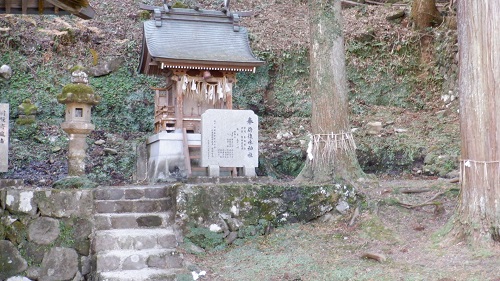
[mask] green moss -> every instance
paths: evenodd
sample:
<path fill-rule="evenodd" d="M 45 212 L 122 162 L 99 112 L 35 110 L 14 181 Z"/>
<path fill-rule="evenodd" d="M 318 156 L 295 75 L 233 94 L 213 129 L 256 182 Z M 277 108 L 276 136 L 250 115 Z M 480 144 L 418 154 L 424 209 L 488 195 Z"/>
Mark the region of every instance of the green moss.
<path fill-rule="evenodd" d="M 35 118 L 20 118 L 16 119 L 16 125 L 24 126 L 25 125 L 31 125 L 35 123 L 36 123 L 36 122 Z"/>
<path fill-rule="evenodd" d="M 252 225 L 257 224 L 262 219 L 269 221 L 275 221 L 276 217 L 276 212 L 278 203 L 267 199 L 269 198 L 257 196 L 256 197 L 252 196 L 245 196 L 241 201 L 239 208 L 248 210 L 245 219 L 246 223 Z M 249 211 L 247 207 L 252 207 Z"/>
<path fill-rule="evenodd" d="M 27 228 L 24 224 L 19 221 L 15 221 L 10 225 L 6 227 L 5 231 L 5 235 L 6 239 L 11 241 L 14 245 L 18 245 L 23 243 L 23 242 L 27 240 Z"/>
<path fill-rule="evenodd" d="M 361 228 L 363 232 L 363 236 L 380 241 L 395 241 L 396 239 L 395 235 L 392 230 L 388 229 L 380 219 L 379 217 L 374 216 L 366 221 L 362 222 Z"/>
<path fill-rule="evenodd" d="M 76 65 L 71 68 L 70 68 L 69 72 L 70 70 L 70 73 L 72 73 L 76 71 L 84 71 L 87 69 L 83 66 L 78 64 L 79 65 Z"/>
<path fill-rule="evenodd" d="M 138 13 L 138 19 L 142 21 L 150 19 L 151 16 L 149 11 L 143 10 Z"/>
<path fill-rule="evenodd" d="M 431 238 L 435 246 L 436 245 L 437 246 L 443 239 L 445 237 L 450 233 L 455 225 L 456 219 L 455 215 L 453 215 L 447 222 L 444 226 L 439 229 L 434 233 L 432 234 Z"/>
<path fill-rule="evenodd" d="M 189 8 L 189 6 L 181 2 L 177 1 L 173 4 L 172 8 Z"/>
<path fill-rule="evenodd" d="M 16 119 L 16 123 L 18 125 L 14 127 L 12 137 L 21 140 L 26 140 L 32 138 L 38 131 L 38 126 L 36 122 L 24 121 L 25 120 L 30 120 L 28 119 L 19 119 L 17 120 L 21 120 L 19 124 Z"/>
<path fill-rule="evenodd" d="M 308 87 L 309 81 L 309 57 L 307 48 L 301 48 L 296 50 L 283 52 L 281 55 L 271 52 L 256 52 L 256 55 L 261 59 L 266 61 L 266 65 L 257 68 L 256 73 L 238 73 L 237 78 L 233 93 L 235 105 L 241 108 L 251 109 L 260 115 L 266 115 L 284 117 L 298 116 L 299 117 L 309 117 L 311 114 L 311 105 Z"/>
<path fill-rule="evenodd" d="M 62 93 L 57 96 L 58 102 L 63 104 L 75 102 L 78 103 L 83 103 L 87 104 L 96 105 L 101 101 L 101 97 L 94 93 L 94 90 L 90 86 L 83 84 L 74 84 L 72 83 L 67 85 L 63 88 Z"/>
<path fill-rule="evenodd" d="M 21 113 L 25 115 L 33 115 L 37 113 L 38 107 L 32 103 L 30 99 L 25 99 L 18 107 L 20 115 Z"/>
<path fill-rule="evenodd" d="M 19 252 L 24 259 L 26 260 L 29 267 L 33 266 L 34 267 L 38 267 L 41 265 L 43 254 L 44 253 L 48 252 L 52 247 L 49 245 L 40 245 L 33 242 L 27 242 L 29 243 L 25 243 L 19 248 Z"/>
<path fill-rule="evenodd" d="M 185 236 L 186 242 L 190 242 L 206 250 L 213 250 L 219 248 L 225 244 L 222 233 L 213 232 L 205 228 L 194 227 L 189 229 L 189 232 Z"/>
<path fill-rule="evenodd" d="M 56 246 L 63 247 L 74 248 L 75 244 L 73 223 L 67 223 L 63 221 L 60 221 L 60 226 L 59 224 L 60 232 L 59 236 L 54 243 Z"/>
<path fill-rule="evenodd" d="M 85 177 L 68 177 L 57 181 L 53 184 L 53 188 L 58 189 L 77 189 L 94 188 L 98 186 L 98 184 L 92 181 Z"/>

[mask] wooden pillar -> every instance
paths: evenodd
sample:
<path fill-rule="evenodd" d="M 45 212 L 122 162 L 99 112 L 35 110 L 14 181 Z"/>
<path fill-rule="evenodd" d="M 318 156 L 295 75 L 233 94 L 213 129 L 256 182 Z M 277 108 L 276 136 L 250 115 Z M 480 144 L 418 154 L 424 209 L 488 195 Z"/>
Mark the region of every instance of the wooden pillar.
<path fill-rule="evenodd" d="M 183 115 L 184 117 L 183 108 L 183 101 L 182 84 L 182 80 L 181 76 L 177 76 L 177 78 L 175 81 L 175 86 L 176 106 L 175 113 L 176 123 L 175 127 L 178 129 L 183 129 Z"/>
<path fill-rule="evenodd" d="M 6 13 L 9 14 L 11 13 L 11 0 L 5 0 L 5 5 Z"/>
<path fill-rule="evenodd" d="M 232 97 L 232 86 L 231 84 L 231 89 L 228 94 L 226 98 L 226 108 L 228 109 L 232 109 L 233 105 L 231 104 L 233 104 Z"/>
<path fill-rule="evenodd" d="M 232 84 L 231 85 L 229 93 L 227 94 L 226 101 L 226 109 L 233 109 L 233 95 L 232 97 L 233 90 L 233 86 L 236 81 L 235 76 L 235 74 L 231 72 L 232 73 L 227 73 L 223 74 L 225 75 L 228 82 Z"/>
<path fill-rule="evenodd" d="M 22 5 L 21 3 L 22 7 L 22 14 L 27 14 L 27 9 L 28 1 L 26 0 L 22 0 Z"/>

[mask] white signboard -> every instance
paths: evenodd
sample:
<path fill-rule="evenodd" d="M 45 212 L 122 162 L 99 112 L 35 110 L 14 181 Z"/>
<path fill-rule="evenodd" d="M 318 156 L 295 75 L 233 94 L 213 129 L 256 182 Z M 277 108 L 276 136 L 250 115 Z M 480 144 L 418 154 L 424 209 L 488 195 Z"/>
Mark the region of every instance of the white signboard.
<path fill-rule="evenodd" d="M 0 104 L 0 172 L 7 172 L 8 166 L 8 151 L 9 129 L 9 104 Z"/>
<path fill-rule="evenodd" d="M 252 110 L 232 110 L 208 109 L 202 116 L 202 152 L 201 167 L 213 166 L 226 167 L 258 167 L 258 117 Z"/>

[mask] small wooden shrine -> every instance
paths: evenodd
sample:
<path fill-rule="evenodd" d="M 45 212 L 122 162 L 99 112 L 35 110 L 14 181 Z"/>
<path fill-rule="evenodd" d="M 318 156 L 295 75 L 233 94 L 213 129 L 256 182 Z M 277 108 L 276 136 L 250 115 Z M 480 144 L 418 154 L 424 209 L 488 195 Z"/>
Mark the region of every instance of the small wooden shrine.
<path fill-rule="evenodd" d="M 31 14 L 38 15 L 42 14 L 49 15 L 65 15 L 72 14 L 83 19 L 92 19 L 95 15 L 95 11 L 88 3 L 88 1 L 81 0 L 77 1 L 73 0 L 0 0 L 0 14 Z"/>
<path fill-rule="evenodd" d="M 207 109 L 233 109 L 232 96 L 233 86 L 236 81 L 236 73 L 243 71 L 255 72 L 256 67 L 265 63 L 255 58 L 249 46 L 248 34 L 245 28 L 239 25 L 241 14 L 229 11 L 229 1 L 227 1 L 222 11 L 195 9 L 173 8 L 167 4 L 160 7 L 141 5 L 142 9 L 152 11 L 152 19 L 144 22 L 141 60 L 139 68 L 140 73 L 152 75 L 161 75 L 166 77 L 166 88 L 155 88 L 155 114 L 154 119 L 155 133 L 159 134 L 163 132 L 179 132 L 184 134 L 184 159 L 190 158 L 188 139 L 197 137 L 201 132 L 201 116 Z M 186 175 L 191 175 L 191 166 L 189 160 L 185 160 Z M 195 134 L 190 137 L 186 134 Z"/>

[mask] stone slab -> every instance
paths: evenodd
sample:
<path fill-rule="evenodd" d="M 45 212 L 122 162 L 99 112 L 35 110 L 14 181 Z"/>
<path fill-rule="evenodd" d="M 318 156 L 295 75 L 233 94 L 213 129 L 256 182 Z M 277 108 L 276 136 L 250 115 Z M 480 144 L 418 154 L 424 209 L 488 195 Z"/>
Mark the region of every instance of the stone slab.
<path fill-rule="evenodd" d="M 103 272 L 99 273 L 99 280 L 116 281 L 172 281 L 177 280 L 176 275 L 176 271 L 171 269 L 156 269 L 146 268 L 148 269 L 136 270 L 119 271 Z"/>
<path fill-rule="evenodd" d="M 209 177 L 219 177 L 220 175 L 220 167 L 217 165 L 209 165 L 208 169 L 208 173 Z"/>
<path fill-rule="evenodd" d="M 37 191 L 36 201 L 38 204 L 38 210 L 34 209 L 35 211 L 39 211 L 43 216 L 55 217 L 57 218 L 70 217 L 87 218 L 93 215 L 94 209 L 92 208 L 94 201 L 93 190 L 89 189 L 73 190 L 63 190 L 51 189 L 53 190 Z"/>
<path fill-rule="evenodd" d="M 161 132 L 148 138 L 147 143 L 147 150 L 148 160 L 147 171 L 149 181 L 175 179 L 186 175 L 186 169 L 185 165 L 183 135 L 181 132 Z M 187 134 L 188 139 L 187 140 L 189 145 L 199 145 L 201 142 L 201 134 Z"/>
<path fill-rule="evenodd" d="M 252 110 L 232 110 L 208 109 L 202 116 L 202 152 L 201 167 L 208 167 L 212 165 L 222 167 L 258 167 L 258 117 Z"/>
<path fill-rule="evenodd" d="M 136 155 L 137 159 L 136 164 L 136 168 L 133 174 L 133 180 L 137 182 L 143 182 L 147 180 L 147 162 L 148 164 L 147 155 L 147 148 L 145 143 L 142 143 L 137 146 L 136 151 Z"/>
<path fill-rule="evenodd" d="M 99 230 L 122 229 L 140 228 L 159 227 L 165 227 L 173 222 L 174 215 L 170 212 L 165 212 L 161 213 L 145 213 L 139 214 L 139 213 L 103 214 L 96 214 L 95 217 L 96 229 Z M 147 218 L 152 219 L 152 217 L 157 217 L 155 220 L 160 221 L 160 224 L 154 224 L 150 222 L 149 224 L 144 222 L 143 218 Z"/>
<path fill-rule="evenodd" d="M 148 249 L 144 250 L 115 250 L 107 251 L 101 254 L 97 254 L 96 263 L 97 272 L 102 272 L 120 270 L 124 271 L 127 270 L 136 270 L 146 268 L 148 267 L 147 262 L 149 258 L 157 256 L 167 256 L 175 250 L 169 249 Z"/>
<path fill-rule="evenodd" d="M 147 213 L 164 212 L 169 210 L 172 208 L 172 204 L 169 200 L 163 199 L 152 199 L 130 200 L 96 200 L 95 203 L 96 213 L 130 213 L 132 212 Z"/>
<path fill-rule="evenodd" d="M 256 177 L 256 174 L 255 167 L 250 167 L 247 166 L 243 167 L 243 175 L 247 177 Z"/>
<path fill-rule="evenodd" d="M 97 232 L 93 242 L 96 249 L 100 251 L 121 250 L 141 250 L 159 248 L 175 248 L 177 245 L 176 238 L 172 228 L 158 228 L 154 229 L 124 229 L 99 231 Z"/>
<path fill-rule="evenodd" d="M 95 200 L 110 200 L 133 199 L 154 199 L 167 198 L 172 196 L 174 189 L 168 186 L 131 186 L 107 187 L 97 188 L 95 191 Z"/>
<path fill-rule="evenodd" d="M 37 204 L 34 199 L 35 197 L 35 192 L 31 190 L 10 189 L 6 191 L 5 203 L 6 201 L 6 208 L 13 214 L 24 214 L 35 215 L 37 212 Z"/>
<path fill-rule="evenodd" d="M 24 186 L 24 180 L 22 179 L 0 179 L 0 188 L 3 188 L 12 187 L 16 188 Z"/>
<path fill-rule="evenodd" d="M 8 168 L 8 158 L 9 136 L 9 104 L 1 103 L 0 106 L 0 172 L 7 172 Z"/>

